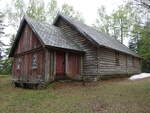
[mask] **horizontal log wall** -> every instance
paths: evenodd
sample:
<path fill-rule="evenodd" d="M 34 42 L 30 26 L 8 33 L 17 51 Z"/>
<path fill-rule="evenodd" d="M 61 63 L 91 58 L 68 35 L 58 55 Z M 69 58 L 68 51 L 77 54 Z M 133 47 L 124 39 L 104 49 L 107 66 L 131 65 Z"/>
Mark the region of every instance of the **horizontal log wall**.
<path fill-rule="evenodd" d="M 98 68 L 97 52 L 97 48 L 88 40 L 78 32 L 72 27 L 67 23 L 61 20 L 59 20 L 57 24 L 57 26 L 61 28 L 61 29 L 64 33 L 66 37 L 72 41 L 73 41 L 85 51 L 86 51 L 86 52 L 82 60 L 83 60 L 83 75 L 90 75 L 88 76 L 96 75 L 98 74 L 98 70 L 97 66 Z"/>
<path fill-rule="evenodd" d="M 119 54 L 119 65 L 116 65 L 116 55 L 115 57 L 116 51 L 106 48 L 101 47 L 101 49 L 100 47 L 98 51 L 99 55 L 98 54 L 99 58 L 99 69 L 100 75 L 110 75 L 121 74 L 125 74 L 140 73 L 141 69 L 140 71 L 140 59 L 136 58 L 126 54 L 120 53 Z M 134 64 L 132 60 L 134 59 Z"/>

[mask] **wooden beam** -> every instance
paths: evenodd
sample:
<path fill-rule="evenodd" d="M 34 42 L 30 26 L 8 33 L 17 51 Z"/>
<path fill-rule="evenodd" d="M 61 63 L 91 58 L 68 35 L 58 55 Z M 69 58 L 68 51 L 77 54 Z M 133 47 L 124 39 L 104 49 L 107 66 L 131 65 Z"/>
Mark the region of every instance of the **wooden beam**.
<path fill-rule="evenodd" d="M 97 63 L 98 61 L 97 66 L 97 73 L 100 74 L 100 62 L 101 58 L 100 60 L 101 56 L 101 53 L 100 48 L 97 48 Z"/>
<path fill-rule="evenodd" d="M 81 61 L 80 64 L 81 62 L 80 67 L 80 75 L 82 78 L 83 74 L 83 56 L 80 57 Z"/>
<path fill-rule="evenodd" d="M 68 53 L 66 51 L 65 56 L 65 74 L 68 75 L 69 74 L 68 65 Z"/>
<path fill-rule="evenodd" d="M 65 52 L 69 52 L 81 55 L 86 53 L 83 51 L 74 50 L 65 48 L 61 48 L 53 46 L 49 46 L 51 45 L 45 47 L 54 51 L 60 51 Z"/>
<path fill-rule="evenodd" d="M 48 82 L 49 82 L 50 74 L 50 53 L 46 48 L 45 51 L 45 81 Z"/>
<path fill-rule="evenodd" d="M 51 81 L 54 81 L 54 76 L 55 78 L 54 72 L 55 68 L 54 67 L 54 61 L 55 63 L 54 58 L 54 51 L 50 51 L 50 77 Z"/>
<path fill-rule="evenodd" d="M 39 51 L 45 48 L 41 47 L 38 47 L 38 48 L 33 49 L 29 51 L 24 52 L 15 54 L 14 57 L 18 56 L 22 56 L 26 54 L 28 54 Z"/>
<path fill-rule="evenodd" d="M 55 80 L 56 72 L 56 51 L 54 51 L 54 74 L 53 72 L 54 76 L 53 74 Z"/>

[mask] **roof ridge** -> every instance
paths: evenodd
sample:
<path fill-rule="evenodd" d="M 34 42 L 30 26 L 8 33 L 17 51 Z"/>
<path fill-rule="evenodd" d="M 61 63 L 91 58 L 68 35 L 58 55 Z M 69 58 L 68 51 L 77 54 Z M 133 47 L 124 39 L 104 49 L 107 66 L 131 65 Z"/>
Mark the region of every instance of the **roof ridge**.
<path fill-rule="evenodd" d="M 27 15 L 25 15 L 24 18 L 28 20 L 30 19 L 31 20 L 38 21 L 38 22 L 50 25 L 53 25 L 45 21 L 35 18 L 31 17 Z"/>
<path fill-rule="evenodd" d="M 107 33 L 103 33 L 103 32 L 91 26 L 81 22 L 72 18 L 68 18 L 68 17 L 61 14 L 63 16 L 66 18 L 70 19 L 74 21 L 79 22 L 79 23 L 91 28 L 92 29 L 98 32 L 98 33 L 102 33 L 102 34 L 107 36 L 113 39 L 114 40 L 115 40 L 126 47 L 129 48 L 129 47 L 125 45 L 118 40 L 114 38 L 108 34 Z"/>
<path fill-rule="evenodd" d="M 65 16 L 61 14 L 59 14 L 54 22 L 54 26 L 59 16 L 66 20 L 67 21 L 71 24 L 76 28 L 77 28 L 78 31 L 84 35 L 86 35 L 86 39 L 88 35 L 90 41 L 94 41 L 95 45 L 96 44 L 98 43 L 100 46 L 104 46 L 115 50 L 118 51 L 128 54 L 138 57 L 139 57 L 136 53 L 135 51 L 130 50 L 130 48 L 123 44 L 119 41 L 116 39 L 115 39 L 109 35 L 92 27 L 77 20 L 75 20 L 66 16 Z"/>
<path fill-rule="evenodd" d="M 31 25 L 35 30 L 39 36 L 43 41 L 45 44 L 46 45 L 52 44 L 53 46 L 57 46 L 54 44 L 57 44 L 60 46 L 65 48 L 66 47 L 66 48 L 69 47 L 75 50 L 75 49 L 79 51 L 83 51 L 82 50 L 77 44 L 73 43 L 71 43 L 71 41 L 66 38 L 66 36 L 62 33 L 60 28 L 56 26 L 55 26 L 43 21 L 29 17 L 24 18 L 27 19 L 28 23 L 31 24 Z M 61 45 L 60 45 L 57 43 L 61 41 L 64 42 L 65 42 L 64 46 L 63 44 Z M 55 39 L 52 37 L 56 37 Z M 65 45 L 67 42 L 67 44 L 65 47 Z M 48 35 L 47 35 L 46 34 L 50 34 Z M 45 37 L 45 35 L 47 36 Z"/>

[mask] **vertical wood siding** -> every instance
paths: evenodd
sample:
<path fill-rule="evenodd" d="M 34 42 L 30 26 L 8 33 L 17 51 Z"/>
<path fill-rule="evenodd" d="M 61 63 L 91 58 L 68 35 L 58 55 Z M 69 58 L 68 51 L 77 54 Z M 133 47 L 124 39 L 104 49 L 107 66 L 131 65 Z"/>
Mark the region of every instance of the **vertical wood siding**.
<path fill-rule="evenodd" d="M 83 75 L 89 75 L 87 76 L 97 75 L 98 70 L 97 65 L 98 67 L 97 54 L 97 47 L 96 47 L 88 40 L 83 36 L 81 36 L 79 32 L 78 32 L 73 28 L 65 22 L 61 20 L 59 22 L 58 20 L 57 26 L 61 28 L 61 29 L 64 33 L 67 38 L 70 39 L 72 40 L 70 41 L 73 41 L 79 46 L 86 51 L 86 52 L 83 58 Z"/>
<path fill-rule="evenodd" d="M 45 64 L 45 53 L 44 49 L 39 48 L 42 46 L 35 35 L 32 31 L 30 27 L 26 24 L 22 32 L 21 37 L 18 43 L 18 45 L 16 49 L 15 54 L 13 66 L 13 72 L 12 70 L 13 78 L 18 79 L 29 82 L 36 82 L 40 80 L 44 80 L 44 76 L 45 72 L 44 68 Z M 33 55 L 36 55 L 37 57 L 37 68 L 33 68 L 32 64 L 33 60 Z M 19 60 L 20 58 L 20 69 L 17 69 L 18 64 Z"/>
<path fill-rule="evenodd" d="M 63 52 L 58 52 L 57 50 L 56 55 L 56 76 L 61 76 L 65 75 L 65 53 Z"/>
<path fill-rule="evenodd" d="M 69 53 L 68 56 L 68 66 L 67 64 L 68 68 L 67 66 L 68 74 L 68 75 L 72 77 L 76 77 L 80 75 L 81 73 L 81 69 L 80 71 L 81 65 L 81 56 L 71 53 Z"/>
<path fill-rule="evenodd" d="M 18 56 L 14 58 L 15 60 L 13 64 L 13 78 L 18 79 L 19 79 L 30 82 L 32 81 L 33 82 L 38 82 L 40 80 L 44 80 L 44 61 L 45 57 L 44 56 L 44 52 L 43 50 L 39 50 L 39 51 L 32 53 L 26 54 L 22 56 Z M 33 68 L 32 65 L 32 56 L 35 55 L 37 56 L 37 68 Z M 18 61 L 20 58 L 20 69 L 17 69 Z"/>
<path fill-rule="evenodd" d="M 36 37 L 35 35 L 29 26 L 30 25 L 25 24 L 27 25 L 25 26 L 23 31 L 22 32 L 21 37 L 18 44 L 16 52 L 15 51 L 16 54 L 24 52 L 29 51 L 36 48 L 41 47 L 41 45 L 39 41 Z"/>

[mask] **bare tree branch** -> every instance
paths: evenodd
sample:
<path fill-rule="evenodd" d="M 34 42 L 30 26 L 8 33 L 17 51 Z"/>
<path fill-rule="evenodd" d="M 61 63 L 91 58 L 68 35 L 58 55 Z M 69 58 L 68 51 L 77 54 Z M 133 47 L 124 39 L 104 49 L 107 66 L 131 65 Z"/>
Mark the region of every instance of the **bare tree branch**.
<path fill-rule="evenodd" d="M 134 0 L 137 2 L 142 6 L 148 9 L 150 9 L 150 0 Z"/>

